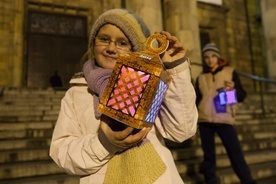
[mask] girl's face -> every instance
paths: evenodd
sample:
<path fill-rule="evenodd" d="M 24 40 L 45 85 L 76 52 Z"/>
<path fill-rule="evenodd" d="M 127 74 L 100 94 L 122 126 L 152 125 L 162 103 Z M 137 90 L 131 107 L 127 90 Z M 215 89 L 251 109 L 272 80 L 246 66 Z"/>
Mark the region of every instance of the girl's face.
<path fill-rule="evenodd" d="M 121 54 L 125 54 L 131 51 L 131 45 L 128 39 L 124 34 L 119 28 L 115 26 L 110 24 L 107 24 L 102 27 L 101 27 L 96 36 L 94 46 L 94 50 L 93 50 L 96 61 L 100 67 L 107 69 L 113 69 L 115 65 L 116 61 Z"/>
<path fill-rule="evenodd" d="M 211 71 L 215 71 L 219 65 L 218 64 L 218 58 L 215 54 L 211 53 L 205 53 L 204 56 L 204 61 L 208 67 L 209 67 Z"/>

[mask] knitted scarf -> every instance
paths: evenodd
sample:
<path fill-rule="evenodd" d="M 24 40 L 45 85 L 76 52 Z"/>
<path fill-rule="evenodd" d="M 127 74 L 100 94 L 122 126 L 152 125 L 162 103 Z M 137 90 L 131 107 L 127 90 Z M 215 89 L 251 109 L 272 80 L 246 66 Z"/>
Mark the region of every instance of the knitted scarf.
<path fill-rule="evenodd" d="M 155 182 L 166 170 L 166 166 L 158 154 L 151 142 L 146 138 L 135 146 L 122 152 L 123 153 L 116 154 L 110 159 L 104 181 L 104 184 L 131 184 L 129 183 L 138 184 L 151 184 Z M 110 76 L 113 70 L 108 69 L 104 69 L 95 65 L 95 60 L 90 60 L 85 63 L 83 69 L 84 75 L 86 79 L 88 87 L 94 94 L 94 105 L 95 117 L 100 120 L 101 113 L 97 111 L 100 99 L 108 82 Z"/>
<path fill-rule="evenodd" d="M 93 98 L 94 96 L 94 107 L 95 115 L 96 119 L 99 119 L 101 115 L 101 113 L 97 110 L 99 103 L 100 99 L 102 96 L 108 82 L 110 75 L 111 77 L 112 70 L 108 69 L 105 69 L 95 65 L 95 60 L 90 60 L 84 63 L 83 69 L 84 75 L 87 82 L 88 88 L 94 93 Z"/>

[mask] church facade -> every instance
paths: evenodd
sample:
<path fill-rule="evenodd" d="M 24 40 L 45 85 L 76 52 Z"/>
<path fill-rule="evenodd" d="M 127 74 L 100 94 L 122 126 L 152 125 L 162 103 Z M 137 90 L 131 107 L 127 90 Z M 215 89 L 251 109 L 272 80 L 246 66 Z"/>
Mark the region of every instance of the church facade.
<path fill-rule="evenodd" d="M 69 87 L 68 82 L 74 73 L 81 71 L 81 59 L 87 49 L 89 33 L 94 21 L 104 11 L 113 8 L 127 8 L 135 12 L 143 18 L 148 25 L 152 33 L 155 31 L 166 30 L 179 38 L 187 50 L 187 55 L 192 63 L 192 76 L 194 80 L 201 71 L 201 49 L 204 44 L 210 42 L 216 43 L 221 51 L 221 55 L 239 72 L 276 80 L 276 73 L 273 69 L 276 62 L 276 34 L 274 30 L 276 18 L 276 3 L 272 0 L 255 1 L 251 0 L 168 0 L 92 0 L 16 0 L 2 0 L 0 4 L 0 86 L 7 87 L 39 87 L 46 88 L 51 86 L 49 79 L 55 72 L 59 74 L 65 87 Z M 242 78 L 245 87 L 249 90 L 258 90 L 252 79 Z"/>

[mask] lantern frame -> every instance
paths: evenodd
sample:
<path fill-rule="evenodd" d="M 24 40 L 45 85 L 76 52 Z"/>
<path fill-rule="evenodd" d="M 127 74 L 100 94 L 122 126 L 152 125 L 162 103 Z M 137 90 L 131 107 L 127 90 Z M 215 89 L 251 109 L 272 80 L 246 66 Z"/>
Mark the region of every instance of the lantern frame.
<path fill-rule="evenodd" d="M 166 72 L 163 64 L 159 57 L 159 54 L 165 51 L 168 45 L 168 42 L 165 36 L 160 34 L 155 34 L 148 38 L 146 45 L 147 50 L 119 56 L 109 80 L 106 88 L 103 94 L 98 107 L 99 112 L 127 125 L 140 129 L 144 127 L 152 126 L 159 110 L 161 105 L 162 100 L 171 80 L 170 76 Z M 159 48 L 152 48 L 152 42 L 159 37 L 158 42 L 162 42 Z M 157 112 L 151 112 L 152 114 L 148 114 L 152 107 Z M 146 118 L 151 115 L 155 117 Z M 153 105 L 157 105 L 157 107 L 153 107 Z"/>

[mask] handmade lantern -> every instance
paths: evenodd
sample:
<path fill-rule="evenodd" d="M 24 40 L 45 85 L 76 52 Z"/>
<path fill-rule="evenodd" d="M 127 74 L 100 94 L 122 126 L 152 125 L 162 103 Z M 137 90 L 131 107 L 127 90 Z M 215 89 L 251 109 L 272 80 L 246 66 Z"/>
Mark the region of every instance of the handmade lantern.
<path fill-rule="evenodd" d="M 161 105 L 162 101 L 171 79 L 170 78 L 164 69 L 163 64 L 158 55 L 162 53 L 168 48 L 168 42 L 165 36 L 160 34 L 155 34 L 147 39 L 145 51 L 130 53 L 132 54 L 122 55 L 118 58 L 106 88 L 100 101 L 98 109 L 100 112 L 118 121 L 137 129 L 141 129 L 144 127 L 153 125 Z M 158 47 L 153 47 L 154 40 L 159 42 Z"/>
<path fill-rule="evenodd" d="M 218 96 L 219 96 L 220 105 L 232 104 L 236 104 L 237 103 L 236 90 L 232 89 L 232 90 L 223 91 L 219 92 Z"/>

